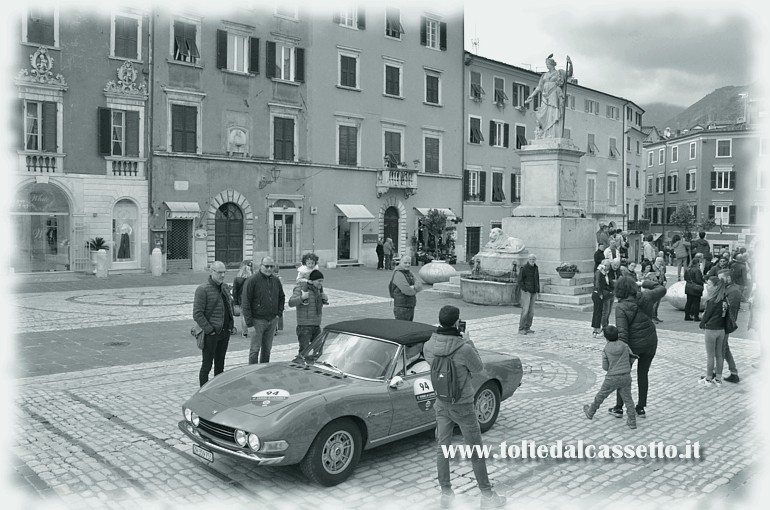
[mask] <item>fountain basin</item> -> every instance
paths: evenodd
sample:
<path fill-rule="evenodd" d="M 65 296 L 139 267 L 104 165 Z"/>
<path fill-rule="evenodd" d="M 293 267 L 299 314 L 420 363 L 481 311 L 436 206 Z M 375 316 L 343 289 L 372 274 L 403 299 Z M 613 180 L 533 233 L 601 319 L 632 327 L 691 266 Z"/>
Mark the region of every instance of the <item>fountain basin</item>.
<path fill-rule="evenodd" d="M 461 277 L 460 282 L 461 297 L 465 302 L 482 305 L 519 305 L 519 294 L 517 282 L 509 279 L 506 281 L 499 281 L 481 276 L 482 277 L 476 277 L 472 276 Z"/>

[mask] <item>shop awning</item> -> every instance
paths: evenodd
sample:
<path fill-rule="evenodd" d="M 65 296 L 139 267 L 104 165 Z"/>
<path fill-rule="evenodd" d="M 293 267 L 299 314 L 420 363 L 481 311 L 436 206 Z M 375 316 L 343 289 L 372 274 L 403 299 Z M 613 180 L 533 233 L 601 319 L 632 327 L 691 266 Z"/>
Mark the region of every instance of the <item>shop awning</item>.
<path fill-rule="evenodd" d="M 200 217 L 200 208 L 198 202 L 164 202 L 168 208 L 167 217 L 169 219 L 196 219 Z"/>
<path fill-rule="evenodd" d="M 449 221 L 456 218 L 455 213 L 451 209 L 443 208 L 419 208 L 415 207 L 416 211 L 423 216 L 428 216 L 430 209 L 437 209 L 440 213 L 444 213 Z"/>
<path fill-rule="evenodd" d="M 366 222 L 373 221 L 375 218 L 373 214 L 363 205 L 359 204 L 334 204 L 341 213 L 347 217 L 348 222 Z"/>
<path fill-rule="evenodd" d="M 653 235 L 653 240 L 651 241 L 656 242 L 662 235 L 662 233 L 656 233 L 654 234 Z"/>

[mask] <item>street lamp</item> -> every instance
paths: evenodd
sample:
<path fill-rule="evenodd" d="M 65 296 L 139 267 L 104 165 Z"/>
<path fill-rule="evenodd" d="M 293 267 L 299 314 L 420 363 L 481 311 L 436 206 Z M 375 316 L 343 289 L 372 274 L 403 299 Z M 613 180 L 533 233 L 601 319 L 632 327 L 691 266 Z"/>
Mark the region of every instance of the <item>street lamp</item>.
<path fill-rule="evenodd" d="M 280 175 L 281 169 L 277 165 L 273 165 L 273 166 L 270 170 L 270 176 L 263 175 L 258 183 L 259 189 L 263 189 L 268 185 L 274 182 L 276 182 Z"/>

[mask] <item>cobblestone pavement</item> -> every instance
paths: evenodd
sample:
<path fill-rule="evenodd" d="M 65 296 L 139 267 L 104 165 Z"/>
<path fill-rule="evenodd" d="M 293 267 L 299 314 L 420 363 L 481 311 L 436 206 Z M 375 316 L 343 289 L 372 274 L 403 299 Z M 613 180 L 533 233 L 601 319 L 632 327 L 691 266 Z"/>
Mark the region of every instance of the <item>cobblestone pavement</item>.
<path fill-rule="evenodd" d="M 646 419 L 639 419 L 636 431 L 607 414 L 608 401 L 590 422 L 581 411 L 601 385 L 601 341 L 590 337 L 586 313 L 576 318 L 536 313 L 536 334 L 524 337 L 512 334 L 519 310 L 489 306 L 467 324 L 477 346 L 513 353 L 521 358 L 525 371 L 521 388 L 502 405 L 497 424 L 483 436 L 487 445 L 517 444 L 524 440 L 550 445 L 561 439 L 565 443 L 646 445 L 655 440 L 681 448 L 697 441 L 704 457 L 700 460 L 617 459 L 613 460 L 499 459 L 487 461 L 496 490 L 509 496 L 508 508 L 577 508 L 618 506 L 712 508 L 744 505 L 745 487 L 755 485 L 764 436 L 755 431 L 757 408 L 767 405 L 759 390 L 759 342 L 739 333 L 730 342 L 741 371 L 741 383 L 708 390 L 696 384 L 704 364 L 703 335 L 688 324 L 689 330 L 659 329 L 660 344 L 650 372 L 651 385 Z M 192 456 L 191 443 L 177 429 L 182 403 L 196 391 L 200 359 L 189 346 L 182 357 L 74 370 L 70 367 L 16 380 L 16 434 L 10 443 L 14 485 L 26 495 L 21 503 L 26 509 L 55 503 L 68 508 L 184 508 L 205 502 L 206 506 L 333 509 L 438 508 L 438 490 L 435 475 L 435 446 L 431 435 L 424 434 L 365 452 L 353 477 L 339 486 L 326 488 L 310 485 L 296 467 L 265 468 L 216 455 L 212 465 Z M 131 295 L 133 320 L 125 323 L 130 329 L 157 328 L 157 324 L 141 324 L 150 307 L 136 307 L 136 299 L 153 299 L 180 312 L 189 321 L 189 290 L 170 288 L 162 298 L 153 290 L 119 291 L 111 297 L 117 305 Z M 469 462 L 457 460 L 451 466 L 458 507 L 476 506 L 478 494 Z M 65 292 L 57 296 L 79 310 L 81 324 L 101 325 L 100 314 L 110 313 L 108 322 L 122 319 L 114 311 L 89 314 L 99 304 Z M 336 298 L 375 302 L 330 308 L 340 314 L 378 309 L 386 317 L 391 310 L 373 296 L 357 297 L 338 293 Z M 226 369 L 247 362 L 246 345 L 232 342 Z M 53 327 L 49 321 L 22 323 L 21 341 L 35 337 L 35 327 Z M 275 361 L 290 359 L 297 347 L 291 341 L 273 349 Z M 442 300 L 427 294 L 420 301 L 434 316 Z M 35 306 L 33 296 L 18 305 Z M 74 331 L 84 335 L 95 328 Z M 179 329 L 179 320 L 168 323 Z"/>

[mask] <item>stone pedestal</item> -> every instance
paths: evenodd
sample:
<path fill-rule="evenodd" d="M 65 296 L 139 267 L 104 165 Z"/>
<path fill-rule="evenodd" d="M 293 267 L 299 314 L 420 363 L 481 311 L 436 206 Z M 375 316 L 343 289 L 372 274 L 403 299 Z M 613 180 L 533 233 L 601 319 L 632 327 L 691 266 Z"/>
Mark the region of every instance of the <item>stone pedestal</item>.
<path fill-rule="evenodd" d="M 502 227 L 505 233 L 523 239 L 526 244 L 528 252 L 537 256 L 537 263 L 541 275 L 548 274 L 556 275 L 556 267 L 563 262 L 575 263 L 581 273 L 593 273 L 593 253 L 595 249 L 595 223 L 593 219 L 579 218 L 549 217 L 508 217 L 502 219 Z"/>
<path fill-rule="evenodd" d="M 503 277 L 511 275 L 515 263 L 516 265 L 516 273 L 512 273 L 515 277 L 519 268 L 526 262 L 530 251 L 526 249 L 518 253 L 511 253 L 492 251 L 480 251 L 474 258 L 480 259 L 480 267 L 485 274 L 497 277 Z"/>

